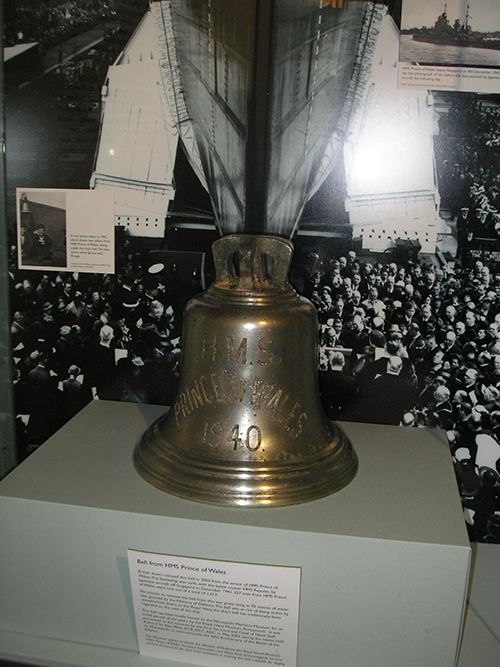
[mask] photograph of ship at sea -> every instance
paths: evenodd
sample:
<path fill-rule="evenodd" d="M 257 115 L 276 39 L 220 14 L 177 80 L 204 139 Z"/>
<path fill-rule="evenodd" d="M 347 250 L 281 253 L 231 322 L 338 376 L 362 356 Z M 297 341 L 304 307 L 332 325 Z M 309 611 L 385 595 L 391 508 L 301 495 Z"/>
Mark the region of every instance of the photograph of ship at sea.
<path fill-rule="evenodd" d="M 434 0 L 403 0 L 401 22 L 401 32 L 399 61 L 404 62 L 433 65 L 437 65 L 496 68 L 500 66 L 500 4 L 495 0 L 472 0 L 468 2 L 461 0 L 450 0 L 444 3 Z"/>

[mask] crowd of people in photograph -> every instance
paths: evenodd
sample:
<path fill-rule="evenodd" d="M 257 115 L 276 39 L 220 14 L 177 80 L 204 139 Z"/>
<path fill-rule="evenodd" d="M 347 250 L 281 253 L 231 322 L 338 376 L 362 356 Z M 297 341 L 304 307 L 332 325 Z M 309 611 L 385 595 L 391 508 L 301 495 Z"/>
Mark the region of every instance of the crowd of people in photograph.
<path fill-rule="evenodd" d="M 14 363 L 14 386 L 20 455 L 25 456 L 42 443 L 93 398 L 170 405 L 177 387 L 182 311 L 185 303 L 191 295 L 201 290 L 198 276 L 194 276 L 191 284 L 181 289 L 174 264 L 162 273 L 148 274 L 147 254 L 137 249 L 132 250 L 128 239 L 121 239 L 117 253 L 115 275 L 19 270 L 15 267 L 15 251 L 13 247 L 10 267 L 12 324 L 11 335 Z"/>
<path fill-rule="evenodd" d="M 437 161 L 441 201 L 443 207 L 449 210 L 451 220 L 456 222 L 458 247 L 457 256 L 465 265 L 471 255 L 498 252 L 498 241 L 500 237 L 500 172 L 498 168 L 500 156 L 500 108 L 473 95 L 451 96 L 451 106 L 447 114 L 441 116 L 439 137 L 437 141 Z"/>
<path fill-rule="evenodd" d="M 318 314 L 320 351 L 319 378 L 325 412 L 333 419 L 444 429 L 448 434 L 461 492 L 475 539 L 499 541 L 500 530 L 500 275 L 480 259 L 465 268 L 456 263 L 453 272 L 433 261 L 376 262 L 360 261 L 352 249 L 344 256 L 323 261 L 316 253 L 309 255 L 303 269 L 303 293 L 315 304 Z M 18 441 L 27 454 L 94 398 L 171 405 L 177 387 L 181 349 L 182 310 L 188 298 L 201 289 L 197 278 L 183 290 L 172 266 L 169 271 L 149 274 L 147 256 L 125 237 L 117 244 L 116 275 L 82 274 L 16 270 L 14 256 L 11 265 L 12 291 L 11 297 L 15 400 L 19 428 Z"/>
<path fill-rule="evenodd" d="M 14 3 L 6 9 L 4 38 L 6 46 L 12 46 L 21 42 L 37 42 L 44 47 L 50 46 L 65 38 L 74 31 L 114 16 L 113 2 L 104 0 L 55 0 L 36 3 L 30 2 L 25 2 L 21 0 Z"/>
<path fill-rule="evenodd" d="M 455 266 L 453 272 L 433 262 L 386 263 L 359 261 L 352 250 L 345 256 L 323 263 L 316 254 L 310 257 L 306 294 L 317 306 L 320 329 L 320 383 L 325 409 L 330 419 L 422 427 L 437 427 L 447 432 L 472 533 L 479 539 L 497 541 L 500 537 L 500 278 L 486 263 L 478 259 L 469 267 Z"/>

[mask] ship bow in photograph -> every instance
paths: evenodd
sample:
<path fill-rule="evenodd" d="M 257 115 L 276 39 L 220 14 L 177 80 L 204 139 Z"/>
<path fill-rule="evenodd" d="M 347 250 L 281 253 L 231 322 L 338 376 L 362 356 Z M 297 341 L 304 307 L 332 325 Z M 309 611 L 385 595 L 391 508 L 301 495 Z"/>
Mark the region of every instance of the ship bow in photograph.
<path fill-rule="evenodd" d="M 171 112 L 181 137 L 194 137 L 193 141 L 184 141 L 184 148 L 210 195 L 219 229 L 222 233 L 237 232 L 271 233 L 291 236 L 307 201 L 323 181 L 341 146 L 363 75 L 369 67 L 375 24 L 382 19 L 381 5 L 361 0 L 331 0 L 327 1 L 285 0 L 232 2 L 228 0 L 160 0 L 151 3 L 162 42 L 161 68 L 163 83 Z"/>

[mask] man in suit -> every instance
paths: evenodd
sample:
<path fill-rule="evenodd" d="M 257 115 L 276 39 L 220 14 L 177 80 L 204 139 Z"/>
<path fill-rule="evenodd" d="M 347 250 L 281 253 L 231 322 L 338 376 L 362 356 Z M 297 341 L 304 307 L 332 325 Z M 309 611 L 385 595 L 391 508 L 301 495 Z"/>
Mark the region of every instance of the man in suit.
<path fill-rule="evenodd" d="M 90 391 L 87 391 L 82 383 L 79 379 L 82 370 L 77 365 L 71 365 L 68 370 L 68 378 L 63 381 L 61 386 L 63 394 L 62 397 L 63 398 L 62 405 L 66 420 L 70 419 L 78 413 L 92 398 Z"/>
<path fill-rule="evenodd" d="M 359 397 L 358 408 L 358 419 L 363 422 L 399 425 L 405 413 L 409 411 L 415 406 L 416 398 L 415 387 L 409 382 L 399 376 L 403 367 L 403 360 L 398 356 L 390 356 L 387 361 L 387 366 L 385 374 L 377 376 L 366 384 Z"/>
<path fill-rule="evenodd" d="M 452 329 L 448 329 L 445 333 L 443 341 L 440 346 L 443 351 L 444 355 L 444 361 L 450 362 L 454 358 L 458 358 L 461 362 L 463 359 L 463 349 L 458 340 L 456 332 Z"/>
<path fill-rule="evenodd" d="M 348 409 L 349 405 L 353 402 L 357 392 L 356 385 L 354 378 L 344 372 L 345 358 L 342 352 L 331 349 L 327 351 L 328 364 L 327 369 L 319 372 L 319 382 L 323 406 L 326 414 L 329 419 L 336 419 L 341 418 L 343 409 Z"/>
<path fill-rule="evenodd" d="M 440 428 L 446 430 L 451 430 L 454 425 L 453 411 L 452 404 L 450 400 L 450 390 L 445 385 L 440 385 L 434 389 L 432 400 L 426 411 L 426 423 L 428 426 Z"/>
<path fill-rule="evenodd" d="M 57 427 L 58 406 L 55 381 L 47 367 L 47 359 L 46 354 L 36 350 L 33 354 L 36 365 L 28 374 L 28 388 L 30 404 L 30 418 L 28 424 L 28 438 L 32 445 L 39 446 L 53 434 Z"/>
<path fill-rule="evenodd" d="M 467 207 L 462 207 L 461 211 L 457 219 L 456 227 L 457 233 L 457 248 L 455 257 L 460 260 L 461 264 L 465 266 L 467 262 L 467 243 L 468 237 L 472 230 L 472 222 L 469 210 Z"/>

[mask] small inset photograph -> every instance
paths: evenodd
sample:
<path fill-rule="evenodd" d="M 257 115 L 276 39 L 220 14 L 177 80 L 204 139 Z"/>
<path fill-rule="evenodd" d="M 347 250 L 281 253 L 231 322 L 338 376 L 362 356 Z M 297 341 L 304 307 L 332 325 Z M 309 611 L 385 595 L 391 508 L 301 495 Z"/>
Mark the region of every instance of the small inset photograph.
<path fill-rule="evenodd" d="M 44 268 L 63 269 L 67 268 L 67 253 L 66 232 L 67 228 L 66 211 L 66 192 L 62 190 L 38 189 L 17 189 L 17 196 L 18 259 L 20 268 Z"/>
<path fill-rule="evenodd" d="M 400 48 L 399 58 L 400 62 L 419 64 L 495 68 L 500 67 L 500 2 L 496 0 L 450 0 L 441 3 L 434 0 L 403 0 L 402 6 Z"/>

